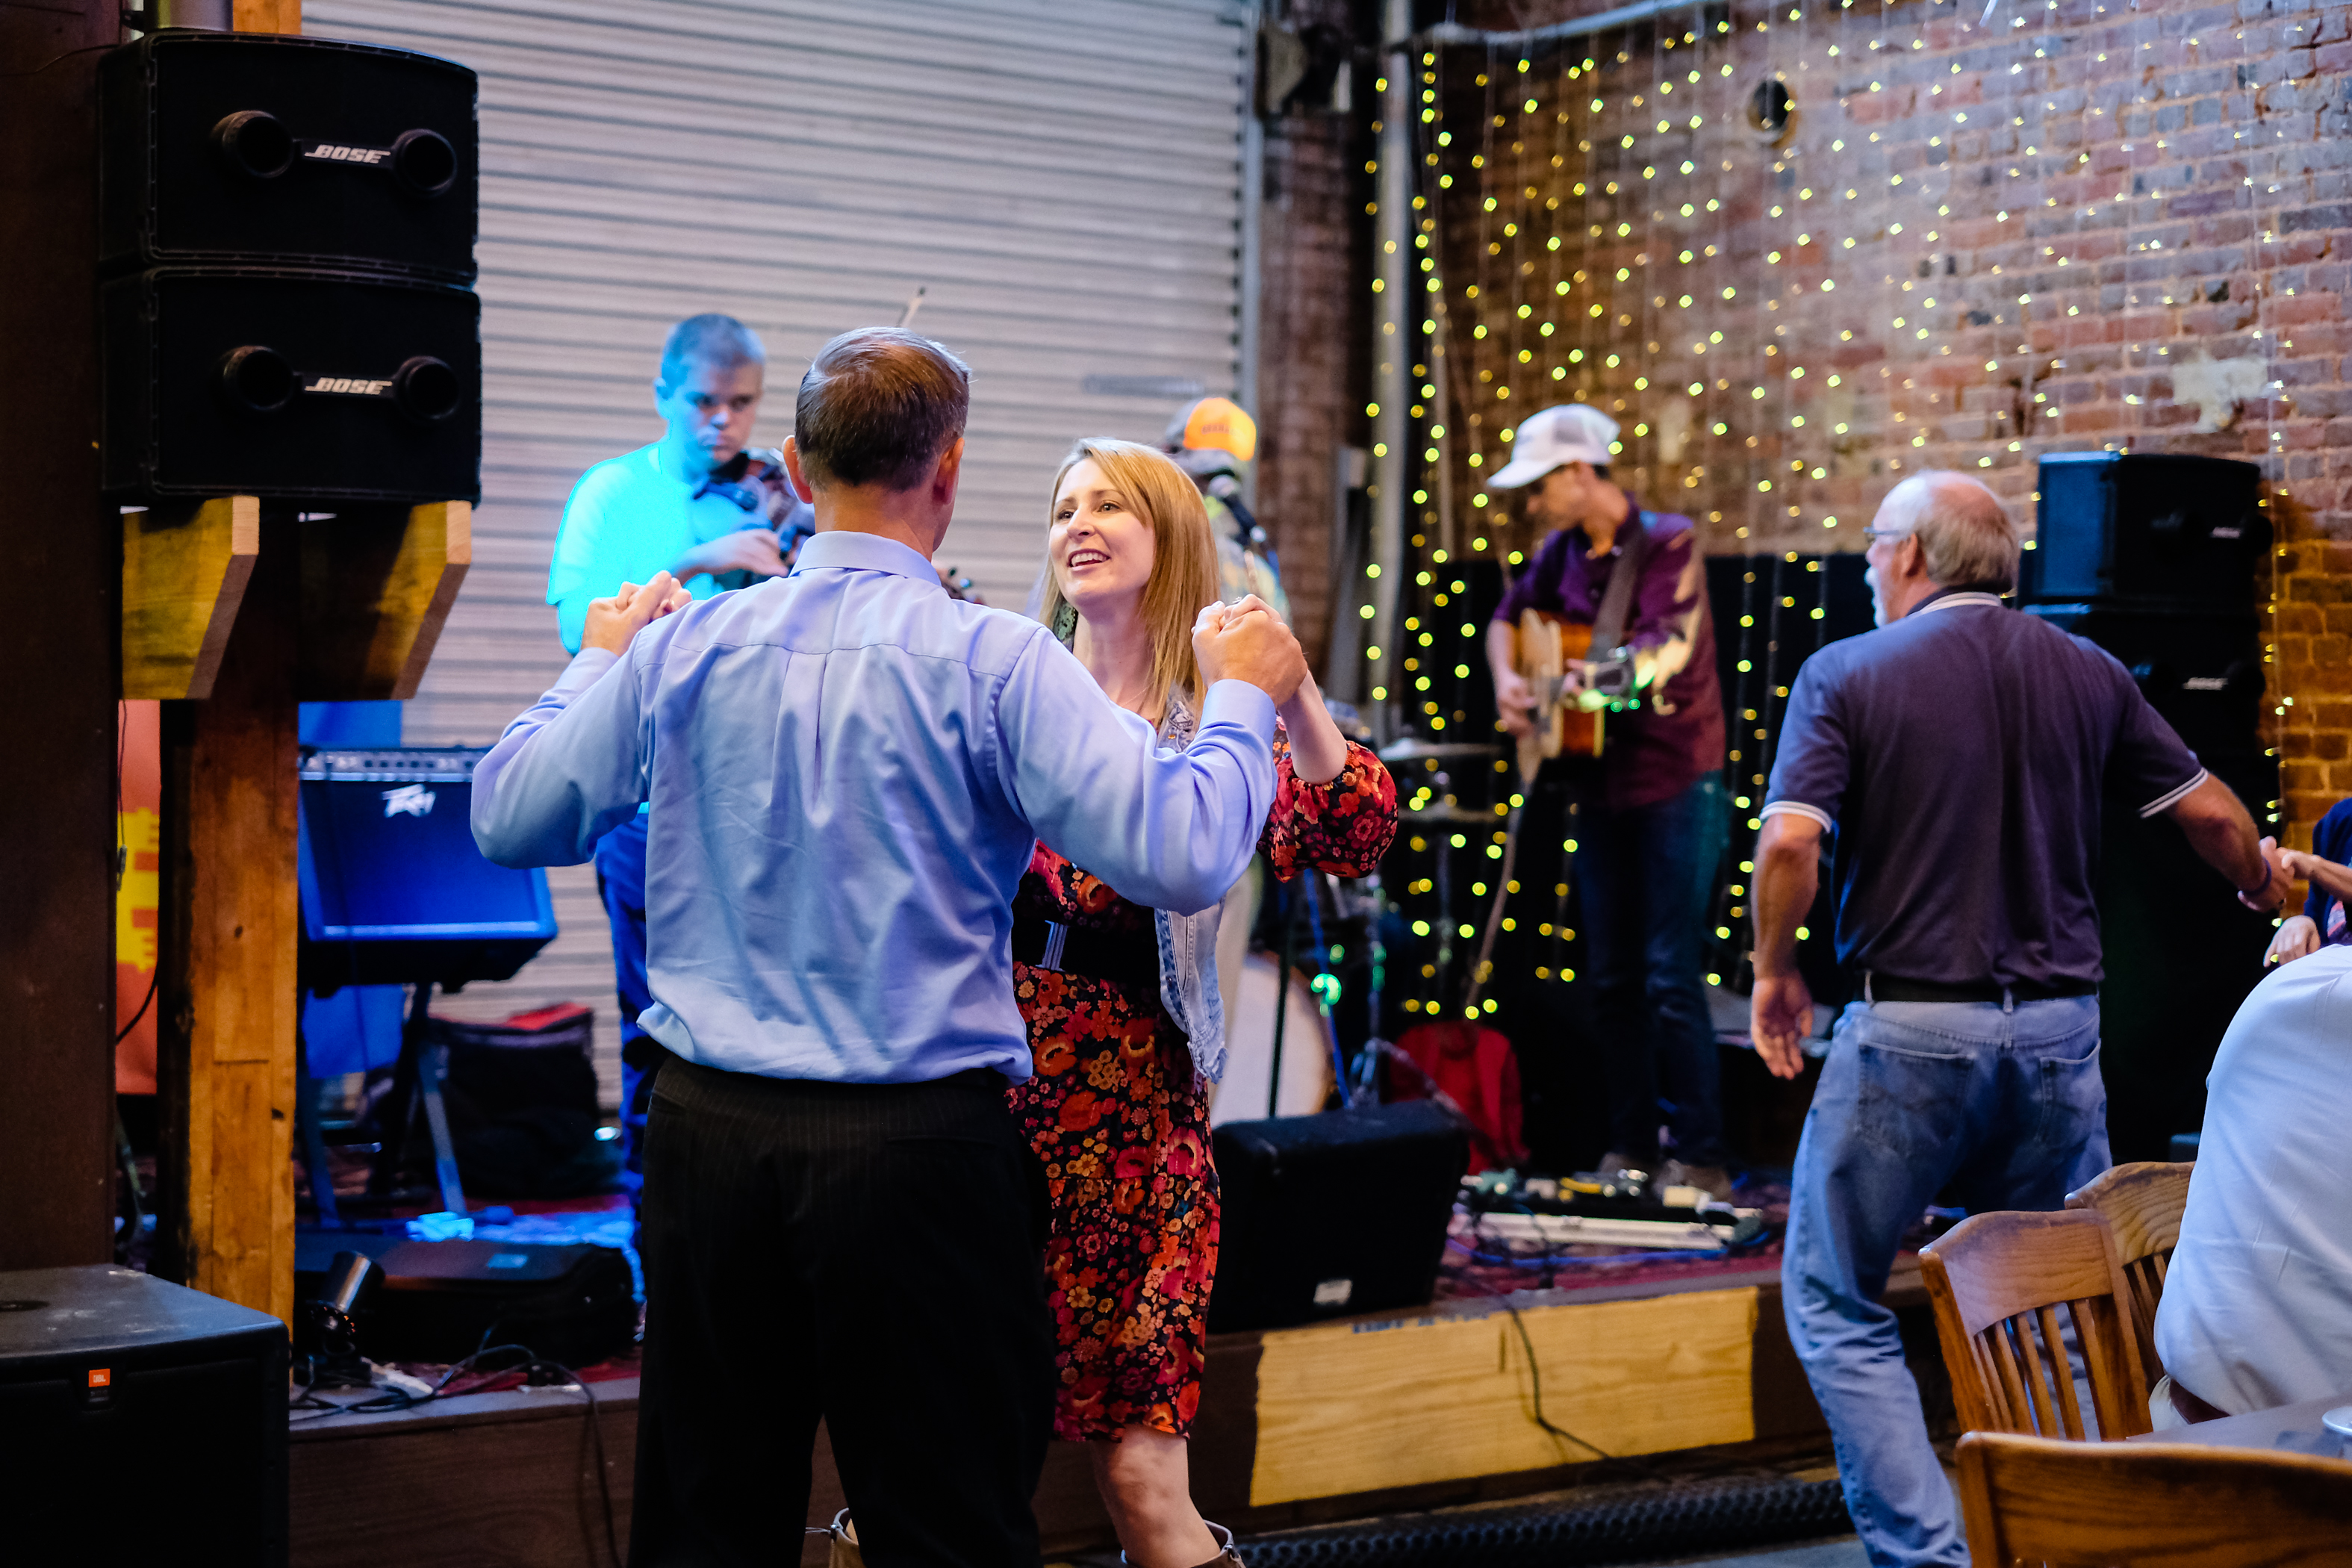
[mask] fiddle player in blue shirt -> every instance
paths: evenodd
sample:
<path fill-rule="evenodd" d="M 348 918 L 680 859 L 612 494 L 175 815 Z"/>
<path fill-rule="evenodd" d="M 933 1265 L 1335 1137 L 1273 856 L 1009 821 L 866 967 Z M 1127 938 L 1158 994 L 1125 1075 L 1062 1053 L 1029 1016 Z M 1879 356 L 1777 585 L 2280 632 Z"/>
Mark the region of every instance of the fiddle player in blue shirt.
<path fill-rule="evenodd" d="M 1207 689 L 1191 749 L 1164 752 L 1148 723 L 1118 708 L 1043 624 L 950 598 L 929 561 L 949 524 L 961 471 L 969 371 L 939 345 L 898 329 L 863 329 L 826 344 L 803 382 L 788 461 L 796 490 L 814 499 L 817 531 L 786 580 L 696 604 L 666 575 L 590 607 L 580 658 L 477 769 L 473 823 L 485 855 L 510 866 L 575 863 L 648 799 L 649 1033 L 677 1056 L 659 1069 L 648 1126 L 643 1235 L 647 1304 L 632 1561 L 766 1563 L 805 1516 L 813 1434 L 824 1419 L 864 1549 L 875 1561 L 1034 1568 L 1040 1553 L 1031 1507 L 1050 1424 L 1054 1342 L 1042 1289 L 1043 1182 L 1005 1106 L 1004 1086 L 1032 1070 L 1010 960 L 1011 900 L 1042 837 L 1139 901 L 1185 912 L 1214 905 L 1247 863 L 1272 799 L 1274 712 L 1307 673 L 1296 639 L 1256 601 L 1203 607 L 1193 638 Z"/>
<path fill-rule="evenodd" d="M 659 440 L 593 467 L 582 476 L 567 502 L 551 566 L 547 601 L 557 608 L 559 634 L 567 651 L 578 654 L 590 603 L 667 570 L 695 600 L 788 571 L 787 541 L 806 531 L 812 512 L 782 479 L 780 457 L 747 447 L 764 392 L 765 352 L 757 335 L 735 318 L 711 312 L 683 320 L 667 334 L 653 391 L 667 428 Z M 614 953 L 623 1062 L 622 1109 L 625 1163 L 630 1173 L 641 1173 L 646 1100 L 662 1051 L 642 1027 L 641 1015 L 651 1004 L 646 979 L 645 817 L 627 817 L 608 834 L 595 853 L 599 893 L 607 911 Z"/>

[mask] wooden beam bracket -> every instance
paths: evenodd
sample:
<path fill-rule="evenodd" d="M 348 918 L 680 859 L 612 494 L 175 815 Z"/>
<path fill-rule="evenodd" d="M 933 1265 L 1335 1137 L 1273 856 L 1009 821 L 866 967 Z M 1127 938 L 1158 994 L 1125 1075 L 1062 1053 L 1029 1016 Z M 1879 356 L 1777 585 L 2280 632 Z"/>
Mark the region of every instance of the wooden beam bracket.
<path fill-rule="evenodd" d="M 471 562 L 471 506 L 457 500 L 414 506 L 348 507 L 300 521 L 301 579 L 300 646 L 296 677 L 297 693 L 304 700 L 406 700 L 415 694 Z"/>
<path fill-rule="evenodd" d="M 226 496 L 194 501 L 163 502 L 145 510 L 122 512 L 121 696 L 131 699 L 203 699 L 210 696 L 260 547 L 260 501 L 254 496 Z"/>

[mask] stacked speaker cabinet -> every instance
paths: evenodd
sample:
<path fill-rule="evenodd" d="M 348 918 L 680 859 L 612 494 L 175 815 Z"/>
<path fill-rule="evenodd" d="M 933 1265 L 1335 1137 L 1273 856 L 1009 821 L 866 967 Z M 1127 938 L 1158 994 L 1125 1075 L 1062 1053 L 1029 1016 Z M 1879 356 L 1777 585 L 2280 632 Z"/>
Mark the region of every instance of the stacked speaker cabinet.
<path fill-rule="evenodd" d="M 2212 773 L 2233 789 L 2264 833 L 2274 833 L 2279 768 L 2262 745 L 2260 723 L 2265 688 L 2265 631 L 2258 592 L 2273 536 L 2253 464 L 2202 457 L 2097 452 L 2053 455 L 2042 458 L 2036 547 L 2022 557 L 2021 608 L 2102 647 L 2126 667 L 2149 702 Z M 2241 909 L 2170 822 L 2140 820 L 2135 800 L 2108 800 L 2097 885 L 2106 977 L 2101 1002 L 2111 1139 L 2117 1160 L 2165 1159 L 2170 1135 L 2201 1124 L 2203 1081 L 2220 1037 L 2260 972 L 2271 923 Z"/>
<path fill-rule="evenodd" d="M 404 51 L 295 36 L 161 30 L 101 62 L 100 312 L 104 386 L 102 469 L 109 491 L 126 500 L 244 493 L 296 500 L 416 502 L 478 499 L 482 376 L 474 256 L 478 177 L 475 73 L 446 60 Z"/>

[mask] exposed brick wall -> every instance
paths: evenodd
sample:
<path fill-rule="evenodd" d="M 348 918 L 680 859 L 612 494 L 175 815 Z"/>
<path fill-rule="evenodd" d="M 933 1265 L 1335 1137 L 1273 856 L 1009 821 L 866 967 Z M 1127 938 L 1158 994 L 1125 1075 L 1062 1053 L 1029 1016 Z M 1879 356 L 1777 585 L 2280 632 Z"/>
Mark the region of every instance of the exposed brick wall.
<path fill-rule="evenodd" d="M 1315 668 L 1321 671 L 1330 624 L 1336 460 L 1342 447 L 1365 444 L 1365 286 L 1369 277 L 1370 178 L 1364 170 L 1370 136 L 1366 117 L 1301 111 L 1267 121 L 1261 239 L 1261 364 L 1255 411 L 1259 422 L 1258 514 L 1281 558 L 1296 627 Z M 1286 24 L 1302 30 L 1320 23 L 1344 27 L 1353 24 L 1347 0 L 1302 0 L 1287 7 Z"/>
<path fill-rule="evenodd" d="M 2352 5 L 2000 0 L 1988 25 L 1980 3 L 1758 5 L 1745 1 L 1537 50 L 1436 50 L 1421 156 L 1433 267 L 1464 371 L 1450 454 L 1466 494 L 1507 455 L 1504 429 L 1545 404 L 1581 395 L 1624 423 L 1626 477 L 1654 502 L 1694 513 L 1712 551 L 1855 549 L 1876 501 L 1903 474 L 1935 466 L 1979 474 L 2029 520 L 2040 454 L 2113 447 L 2235 456 L 2262 465 L 2279 535 L 2273 682 L 2291 842 L 2352 784 L 2352 345 L 2343 306 L 2352 273 Z M 1521 1 L 1461 7 L 1462 21 L 1491 27 L 1538 26 L 1594 6 Z M 1793 118 L 1778 138 L 1752 123 L 1753 94 L 1774 79 L 1793 98 Z M 1468 530 L 1505 551 L 1520 542 L 1494 496 Z"/>

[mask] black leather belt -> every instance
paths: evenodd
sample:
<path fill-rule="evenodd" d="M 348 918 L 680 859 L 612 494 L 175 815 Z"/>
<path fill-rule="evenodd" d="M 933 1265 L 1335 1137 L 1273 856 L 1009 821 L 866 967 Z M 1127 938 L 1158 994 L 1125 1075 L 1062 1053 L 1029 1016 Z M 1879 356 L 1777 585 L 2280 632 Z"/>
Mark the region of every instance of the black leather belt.
<path fill-rule="evenodd" d="M 1017 963 L 1156 991 L 1160 981 L 1160 955 L 1156 932 L 1149 927 L 1139 931 L 1108 931 L 1075 927 L 1032 917 L 1016 919 L 1011 939 L 1012 956 Z"/>
<path fill-rule="evenodd" d="M 2095 995 L 2098 988 L 2094 983 L 2071 981 L 2049 983 L 2018 982 L 2005 987 L 1993 982 L 1953 984 L 1912 980 L 1873 972 L 1866 978 L 1866 994 L 1873 1002 L 1947 1004 L 2043 1000 Z"/>

